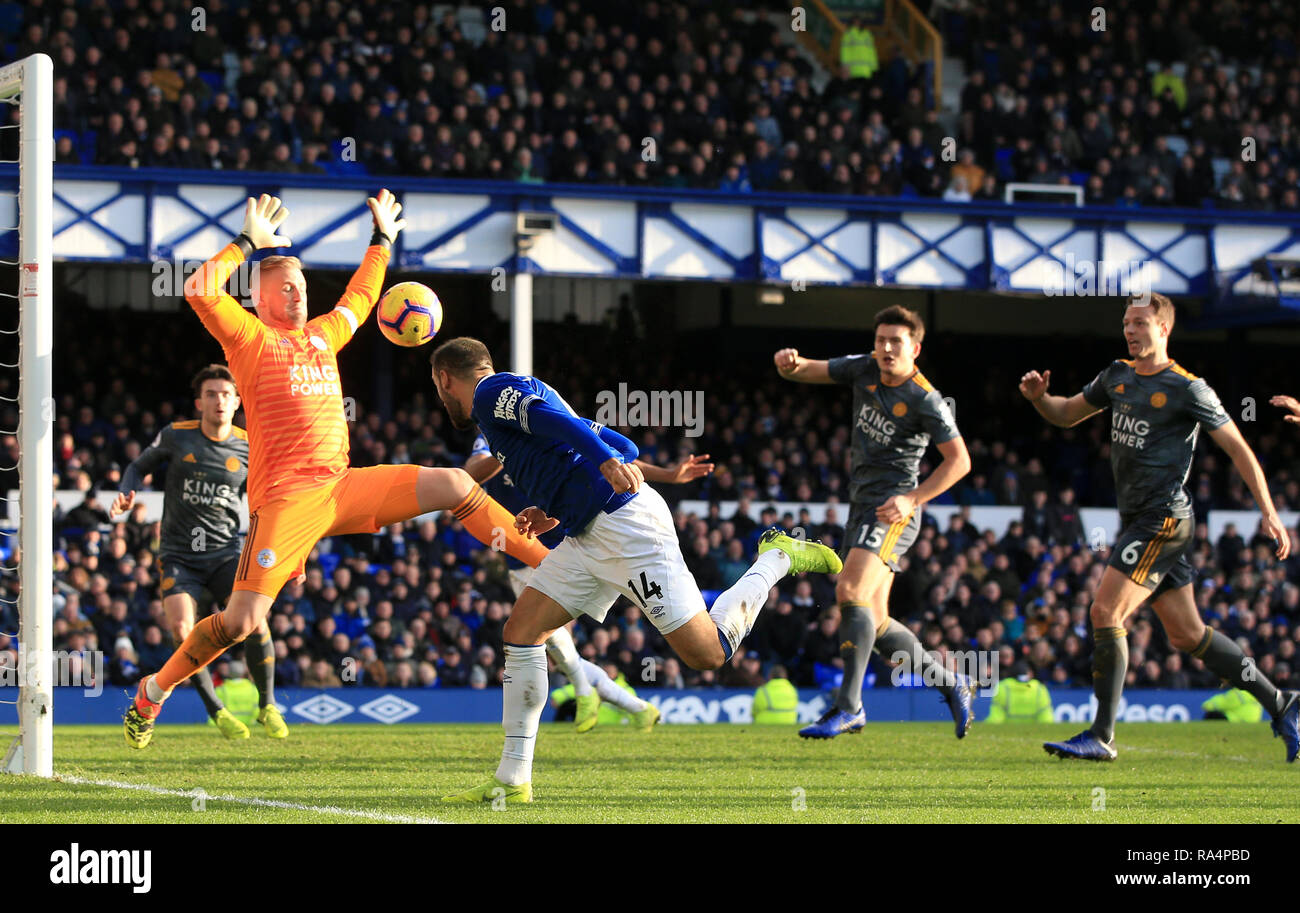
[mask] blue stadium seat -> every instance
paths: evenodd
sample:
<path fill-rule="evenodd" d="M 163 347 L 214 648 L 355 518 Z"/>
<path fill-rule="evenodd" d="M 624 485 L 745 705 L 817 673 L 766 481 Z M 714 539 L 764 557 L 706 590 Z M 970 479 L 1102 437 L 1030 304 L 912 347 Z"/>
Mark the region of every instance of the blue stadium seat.
<path fill-rule="evenodd" d="M 225 89 L 225 81 L 224 74 L 220 72 L 209 70 L 200 70 L 198 73 L 199 77 L 210 87 L 214 95 Z"/>
<path fill-rule="evenodd" d="M 62 129 L 57 129 L 53 131 L 55 143 L 57 148 L 57 143 L 64 137 L 69 138 L 72 142 L 73 148 L 82 158 L 84 164 L 86 159 L 81 154 L 81 150 L 78 133 L 74 130 Z"/>
<path fill-rule="evenodd" d="M 332 153 L 328 160 L 320 161 L 326 172 L 333 175 L 356 176 L 364 176 L 369 173 L 364 163 L 357 161 L 344 161 L 342 157 L 343 149 L 343 140 L 336 140 L 331 147 Z"/>
<path fill-rule="evenodd" d="M 1070 183 L 1077 186 L 1086 186 L 1088 180 L 1090 176 L 1089 172 L 1085 171 L 1074 171 L 1069 173 Z"/>
<path fill-rule="evenodd" d="M 321 564 L 324 574 L 327 579 L 331 579 L 341 560 L 341 556 L 334 553 L 325 553 L 318 556 L 319 563 Z"/>
<path fill-rule="evenodd" d="M 985 71 L 986 79 L 989 85 L 996 85 L 999 79 L 1000 69 L 1000 59 L 997 50 L 986 50 L 983 55 L 982 62 L 982 69 Z"/>
<path fill-rule="evenodd" d="M 80 141 L 78 145 L 78 151 L 81 157 L 83 164 L 94 164 L 98 150 L 97 142 L 98 132 L 94 130 L 85 130 L 80 133 Z"/>
<path fill-rule="evenodd" d="M 1012 167 L 1013 149 L 1009 148 L 998 148 L 995 152 L 995 168 L 999 180 L 1004 181 L 1012 180 L 1015 176 Z"/>
<path fill-rule="evenodd" d="M 7 2 L 0 4 L 0 32 L 9 35 L 18 35 L 21 29 L 23 17 L 23 5 L 19 3 Z M 15 55 L 11 53 L 6 54 L 11 58 Z M 10 47 L 6 44 L 6 50 Z"/>

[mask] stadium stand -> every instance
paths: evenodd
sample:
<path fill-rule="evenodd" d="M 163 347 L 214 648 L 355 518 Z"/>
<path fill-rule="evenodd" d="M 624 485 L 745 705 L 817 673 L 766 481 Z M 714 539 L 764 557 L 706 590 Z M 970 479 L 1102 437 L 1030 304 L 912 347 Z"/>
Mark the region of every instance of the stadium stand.
<path fill-rule="evenodd" d="M 823 71 L 781 38 L 763 13 L 789 15 L 779 4 L 505 2 L 510 32 L 494 32 L 480 8 L 357 2 L 237 4 L 124 0 L 119 4 L 0 2 L 0 27 L 10 59 L 43 50 L 56 60 L 57 161 L 111 166 L 483 178 L 519 181 L 1000 200 L 1005 182 L 1083 185 L 1086 203 L 1300 211 L 1300 69 L 1295 64 L 1300 5 L 1132 2 L 1111 4 L 1115 29 L 1092 33 L 1045 0 L 938 2 L 930 10 L 965 73 L 952 117 L 934 111 L 918 71 L 881 70 L 870 78 Z M 1052 434 L 1012 398 L 1012 368 L 1039 353 L 1010 352 L 990 364 L 935 336 L 922 360 L 954 379 L 978 370 L 988 401 L 1006 397 L 1008 409 L 959 415 L 976 468 L 951 497 L 957 504 L 1021 506 L 1024 520 L 1004 535 L 957 520 L 926 527 L 895 588 L 893 610 L 937 649 L 1000 648 L 1053 684 L 1089 685 L 1088 604 L 1107 554 L 1089 545 L 1074 506 L 1113 504 L 1101 426 Z M 328 541 L 313 557 L 306 584 L 283 592 L 271 617 L 280 684 L 316 683 L 316 660 L 356 659 L 361 683 L 400 687 L 484 687 L 499 681 L 502 625 L 511 603 L 504 567 L 445 515 L 376 536 Z M 756 354 L 752 374 L 683 367 L 689 359 L 665 357 L 657 368 L 625 360 L 627 382 L 664 386 L 709 390 L 703 435 L 631 433 L 649 458 L 664 464 L 689 451 L 711 453 L 720 468 L 711 479 L 665 493 L 671 500 L 748 501 L 744 516 L 677 514 L 683 550 L 703 588 L 723 589 L 746 565 L 763 524 L 801 521 L 763 511 L 767 500 L 842 501 L 847 487 L 847 395 L 822 390 L 797 411 L 789 390 Z M 56 487 L 90 493 L 115 488 L 123 467 L 170 421 L 189 416 L 189 401 L 163 397 L 218 352 L 195 347 L 195 325 L 124 312 L 101 339 L 61 328 Z M 112 527 L 91 501 L 58 513 L 56 649 L 110 651 L 112 684 L 128 686 L 168 656 L 157 595 L 157 527 L 136 519 Z M 1212 542 L 1202 524 L 1195 547 L 1199 602 L 1213 624 L 1241 642 L 1280 687 L 1296 687 L 1300 628 L 1300 557 L 1279 565 L 1248 528 Z M 800 686 L 825 683 L 839 661 L 832 593 L 824 580 L 790 580 L 774 591 L 751 644 L 765 662 L 783 662 Z M 459 465 L 470 441 L 449 428 L 424 378 L 399 378 L 398 390 L 427 390 L 385 414 L 357 407 L 352 461 Z M 580 622 L 581 652 L 613 661 L 641 686 L 644 657 L 657 657 L 657 684 L 734 684 L 732 667 L 718 676 L 682 669 L 631 604 L 619 604 L 604 627 Z M 627 341 L 582 337 L 602 330 L 572 326 L 539 330 L 540 376 L 563 377 L 562 391 L 579 403 L 614 383 L 580 352 Z M 1214 687 L 1197 660 L 1182 661 L 1144 614 L 1132 634 L 1130 685 Z M 1201 448 L 1191 482 L 1198 511 L 1252 507 L 1241 481 L 1211 448 Z M 1300 510 L 1300 454 L 1285 433 L 1262 432 L 1253 439 L 1281 509 Z M 1075 347 L 1057 361 L 1097 370 L 1110 355 Z M 0 658 L 17 626 L 11 605 L 0 600 Z M 1241 168 L 1242 138 L 1253 140 L 1258 168 Z M 13 599 L 17 580 L 0 573 L 0 598 Z M 1219 353 L 1199 350 L 1184 364 L 1212 363 Z M 832 524 L 808 532 L 832 541 L 842 532 Z"/>

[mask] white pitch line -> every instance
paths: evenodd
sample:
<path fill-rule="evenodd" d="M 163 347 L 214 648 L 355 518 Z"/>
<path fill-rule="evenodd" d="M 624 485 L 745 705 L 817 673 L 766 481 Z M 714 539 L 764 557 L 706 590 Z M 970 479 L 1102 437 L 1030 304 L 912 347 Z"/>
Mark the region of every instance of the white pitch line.
<path fill-rule="evenodd" d="M 450 823 L 430 818 L 420 818 L 365 810 L 349 809 L 332 806 L 317 806 L 251 797 L 203 794 L 204 801 L 222 802 L 250 806 L 303 811 L 392 823 L 421 824 L 443 824 Z M 89 785 L 146 792 L 158 795 L 179 797 L 192 800 L 198 796 L 194 790 L 171 789 L 150 785 L 108 780 L 99 780 L 67 775 L 56 775 L 54 780 L 78 785 Z"/>

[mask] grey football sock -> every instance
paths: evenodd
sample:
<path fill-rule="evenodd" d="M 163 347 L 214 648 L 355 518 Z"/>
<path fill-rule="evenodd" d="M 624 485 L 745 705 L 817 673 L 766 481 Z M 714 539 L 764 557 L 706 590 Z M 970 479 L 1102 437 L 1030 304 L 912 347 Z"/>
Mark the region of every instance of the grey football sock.
<path fill-rule="evenodd" d="M 245 640 L 245 660 L 249 675 L 259 692 L 259 709 L 274 704 L 274 656 L 270 634 L 256 631 Z"/>
<path fill-rule="evenodd" d="M 205 707 L 206 711 L 210 718 L 214 718 L 219 711 L 224 709 L 224 705 L 215 693 L 213 682 L 208 667 L 206 665 L 189 678 L 192 683 Z M 173 643 L 179 648 L 181 641 L 173 637 Z"/>
<path fill-rule="evenodd" d="M 1257 667 L 1253 660 L 1247 657 L 1237 644 L 1219 631 L 1207 628 L 1204 638 L 1190 654 L 1204 661 L 1205 666 L 1235 687 L 1246 691 L 1254 696 L 1274 719 L 1283 703 L 1280 692 Z"/>
<path fill-rule="evenodd" d="M 862 707 L 861 699 L 864 679 L 875 640 L 875 624 L 870 611 L 866 606 L 854 603 L 842 603 L 839 636 L 841 640 L 841 655 L 844 665 L 843 681 L 835 702 L 836 707 L 847 712 L 856 714 Z"/>
<path fill-rule="evenodd" d="M 925 651 L 921 643 L 914 633 L 904 625 L 893 619 L 889 619 L 887 626 L 876 638 L 876 650 L 883 657 L 892 661 L 900 653 L 906 654 L 905 662 L 910 668 L 916 657 L 920 656 L 921 670 L 912 670 L 921 674 L 929 681 L 937 681 L 935 687 L 946 698 L 950 698 L 956 686 L 956 680 L 953 672 L 939 663 L 931 653 Z"/>
<path fill-rule="evenodd" d="M 1107 744 L 1113 741 L 1118 705 L 1122 692 L 1129 660 L 1129 654 L 1126 629 L 1121 626 L 1094 629 L 1093 684 L 1098 705 L 1092 731 Z"/>

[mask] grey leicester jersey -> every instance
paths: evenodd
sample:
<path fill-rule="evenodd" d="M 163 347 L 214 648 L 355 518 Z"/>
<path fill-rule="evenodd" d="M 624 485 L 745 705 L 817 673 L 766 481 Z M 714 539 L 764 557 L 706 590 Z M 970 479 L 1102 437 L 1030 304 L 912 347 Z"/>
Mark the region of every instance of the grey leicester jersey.
<path fill-rule="evenodd" d="M 1174 362 L 1152 374 L 1139 374 L 1131 360 L 1116 360 L 1083 388 L 1083 397 L 1094 407 L 1111 409 L 1111 461 L 1120 513 L 1159 510 L 1179 519 L 1191 516 L 1191 501 L 1184 487 L 1191 465 L 1200 426 L 1215 430 L 1231 422 L 1213 388 Z"/>
<path fill-rule="evenodd" d="M 871 355 L 852 355 L 828 360 L 829 377 L 837 383 L 851 385 L 853 392 L 852 474 L 849 496 L 853 502 L 882 499 L 914 489 L 918 482 L 918 467 L 929 443 L 942 444 L 960 437 L 952 412 L 937 390 L 917 371 L 901 384 L 893 386 L 882 383 L 879 366 Z"/>
<path fill-rule="evenodd" d="M 204 434 L 197 420 L 175 422 L 163 429 L 151 444 L 123 473 L 120 491 L 138 490 L 144 476 L 168 463 L 161 537 L 161 551 L 169 556 L 202 558 L 239 550 L 241 546 L 239 504 L 247 482 L 249 447 L 247 433 L 236 426 L 224 440 L 216 441 Z"/>

